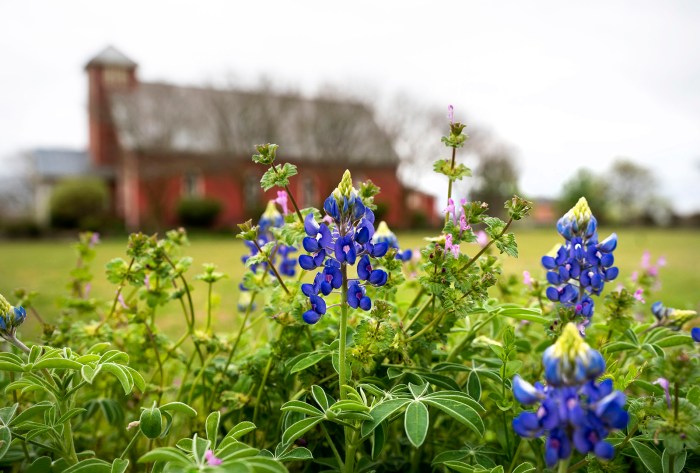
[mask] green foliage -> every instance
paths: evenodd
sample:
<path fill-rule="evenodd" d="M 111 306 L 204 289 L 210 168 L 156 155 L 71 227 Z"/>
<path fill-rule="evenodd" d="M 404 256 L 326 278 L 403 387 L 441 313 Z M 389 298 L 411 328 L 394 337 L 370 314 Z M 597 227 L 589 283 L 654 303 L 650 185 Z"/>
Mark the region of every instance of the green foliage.
<path fill-rule="evenodd" d="M 194 228 L 211 228 L 215 223 L 222 209 L 222 204 L 217 199 L 194 197 L 187 197 L 180 200 L 177 205 L 177 214 L 178 220 L 183 226 Z"/>
<path fill-rule="evenodd" d="M 261 187 L 266 191 L 274 187 L 285 188 L 289 183 L 289 178 L 297 174 L 297 170 L 296 166 L 289 163 L 284 163 L 280 168 L 274 165 L 267 170 L 261 179 Z"/>
<path fill-rule="evenodd" d="M 89 230 L 95 230 L 104 224 L 107 214 L 109 203 L 109 194 L 106 186 L 100 179 L 82 178 L 62 181 L 57 184 L 53 190 L 49 204 L 51 225 L 58 228 L 65 228 Z"/>

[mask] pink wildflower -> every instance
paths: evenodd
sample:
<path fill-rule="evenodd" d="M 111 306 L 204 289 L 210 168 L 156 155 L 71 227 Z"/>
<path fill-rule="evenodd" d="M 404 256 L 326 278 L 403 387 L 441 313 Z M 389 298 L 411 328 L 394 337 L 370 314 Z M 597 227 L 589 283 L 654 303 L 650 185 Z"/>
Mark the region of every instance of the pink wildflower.
<path fill-rule="evenodd" d="M 450 124 L 453 124 L 454 122 L 454 108 L 452 104 L 448 105 L 448 114 L 447 116 L 450 122 Z"/>
<path fill-rule="evenodd" d="M 656 265 L 659 267 L 665 267 L 667 263 L 666 257 L 662 256 L 658 258 L 657 261 Z"/>
<path fill-rule="evenodd" d="M 482 230 L 481 230 L 476 233 L 477 242 L 481 247 L 485 247 L 488 244 L 489 240 L 488 235 Z"/>
<path fill-rule="evenodd" d="M 632 282 L 637 282 L 639 276 L 638 271 L 634 271 L 631 275 L 630 278 Z"/>
<path fill-rule="evenodd" d="M 468 224 L 467 224 L 465 215 L 463 213 L 461 216 L 460 214 L 459 224 L 460 228 L 460 232 L 463 232 L 471 228 Z"/>
<path fill-rule="evenodd" d="M 657 384 L 659 385 L 664 389 L 667 405 L 670 409 L 671 405 L 671 399 L 669 389 L 669 382 L 667 379 L 663 378 L 659 378 L 652 384 Z"/>
<path fill-rule="evenodd" d="M 119 293 L 118 297 L 118 301 L 120 304 L 124 309 L 128 309 L 128 307 L 125 302 L 123 295 L 120 291 Z"/>
<path fill-rule="evenodd" d="M 222 460 L 214 455 L 214 452 L 210 449 L 206 451 L 205 456 L 206 461 L 209 466 L 217 466 L 222 464 Z"/>
<path fill-rule="evenodd" d="M 91 236 L 89 243 L 89 247 L 91 248 L 100 242 L 100 235 L 98 232 L 94 232 Z"/>
<path fill-rule="evenodd" d="M 288 197 L 286 192 L 284 191 L 277 191 L 277 197 L 274 201 L 281 207 L 283 215 L 287 215 L 289 213 L 288 204 Z"/>
<path fill-rule="evenodd" d="M 88 298 L 91 291 L 91 283 L 87 283 L 84 287 L 83 294 L 84 298 Z"/>
<path fill-rule="evenodd" d="M 528 286 L 531 286 L 532 284 L 532 279 L 530 273 L 526 270 L 524 271 L 523 272 L 523 283 Z"/>
<path fill-rule="evenodd" d="M 455 206 L 454 202 L 452 198 L 448 199 L 448 205 L 445 209 L 444 211 L 448 216 L 452 216 L 452 218 L 456 220 L 455 207 Z"/>
<path fill-rule="evenodd" d="M 638 288 L 633 295 L 634 298 L 639 301 L 643 303 L 645 303 L 645 301 L 643 297 L 643 290 L 642 288 Z"/>
<path fill-rule="evenodd" d="M 451 234 L 446 234 L 445 239 L 445 247 L 446 251 L 451 251 L 454 257 L 456 258 L 460 255 L 459 254 L 460 249 L 459 244 L 453 244 L 453 239 Z"/>
<path fill-rule="evenodd" d="M 645 250 L 642 256 L 641 261 L 641 267 L 644 269 L 648 269 L 650 265 L 650 254 L 648 250 Z"/>

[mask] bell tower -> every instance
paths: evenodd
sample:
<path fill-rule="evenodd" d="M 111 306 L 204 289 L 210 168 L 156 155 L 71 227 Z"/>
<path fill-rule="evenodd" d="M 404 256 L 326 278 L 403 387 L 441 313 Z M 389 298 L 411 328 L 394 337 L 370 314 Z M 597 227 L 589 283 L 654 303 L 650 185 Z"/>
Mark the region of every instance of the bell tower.
<path fill-rule="evenodd" d="M 132 60 L 112 46 L 108 46 L 88 62 L 85 67 L 88 77 L 88 108 L 89 130 L 89 149 L 92 163 L 97 167 L 114 165 L 117 159 L 118 149 L 117 137 L 110 111 L 110 92 L 124 92 L 135 89 L 138 84 L 136 74 L 137 64 Z"/>

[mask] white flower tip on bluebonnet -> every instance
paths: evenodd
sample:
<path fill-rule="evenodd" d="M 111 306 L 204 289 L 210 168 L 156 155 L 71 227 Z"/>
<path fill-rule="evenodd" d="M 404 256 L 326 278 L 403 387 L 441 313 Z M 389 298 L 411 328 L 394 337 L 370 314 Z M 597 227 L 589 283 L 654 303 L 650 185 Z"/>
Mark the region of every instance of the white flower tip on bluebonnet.
<path fill-rule="evenodd" d="M 567 385 L 571 386 L 580 385 L 588 380 L 595 379 L 605 371 L 605 362 L 601 354 L 589 346 L 582 337 L 578 328 L 574 323 L 568 323 L 555 343 L 546 349 L 543 355 L 543 362 L 545 369 L 545 377 L 549 383 L 555 386 Z"/>

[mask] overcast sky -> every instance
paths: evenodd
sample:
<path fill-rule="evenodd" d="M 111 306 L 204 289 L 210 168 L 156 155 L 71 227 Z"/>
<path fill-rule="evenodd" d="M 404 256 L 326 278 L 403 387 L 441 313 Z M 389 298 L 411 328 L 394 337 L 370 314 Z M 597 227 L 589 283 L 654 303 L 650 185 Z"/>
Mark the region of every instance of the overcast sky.
<path fill-rule="evenodd" d="M 0 2 L 0 157 L 38 146 L 85 147 L 87 142 L 85 62 L 107 45 L 112 44 L 139 63 L 139 78 L 186 84 L 208 83 L 233 74 L 248 81 L 265 74 L 312 94 L 321 83 L 357 84 L 385 95 L 406 91 L 421 101 L 445 107 L 449 102 L 481 126 L 488 127 L 515 148 L 522 171 L 521 188 L 530 195 L 555 196 L 564 180 L 581 166 L 604 170 L 615 156 L 625 156 L 653 169 L 662 183 L 661 192 L 673 200 L 675 207 L 684 212 L 700 210 L 700 46 L 700 2 L 694 1 L 502 1 L 288 1 L 51 1 Z"/>

